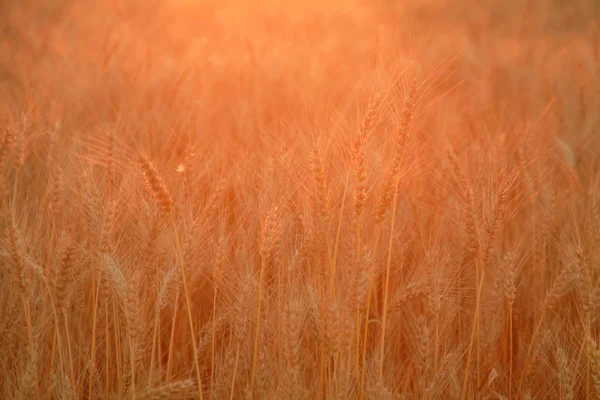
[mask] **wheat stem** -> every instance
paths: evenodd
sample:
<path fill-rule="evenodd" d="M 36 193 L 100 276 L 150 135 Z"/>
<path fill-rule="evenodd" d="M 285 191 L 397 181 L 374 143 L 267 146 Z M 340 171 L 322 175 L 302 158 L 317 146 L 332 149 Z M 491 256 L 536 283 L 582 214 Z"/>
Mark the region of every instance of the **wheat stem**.
<path fill-rule="evenodd" d="M 379 376 L 380 382 L 383 382 L 383 378 L 385 342 L 386 325 L 388 313 L 388 302 L 389 288 L 390 274 L 392 251 L 393 238 L 396 216 L 397 206 L 398 178 L 396 181 L 394 192 L 392 215 L 388 251 L 388 255 L 386 267 L 385 278 L 383 312 L 380 343 L 380 355 Z"/>
<path fill-rule="evenodd" d="M 203 393 L 203 387 L 197 351 L 196 338 L 193 321 L 191 303 L 184 263 L 181 246 L 173 213 L 170 213 L 172 225 L 174 232 L 177 249 L 177 253 L 181 270 L 187 313 L 192 345 L 194 362 L 196 371 L 196 376 L 200 400 L 204 400 Z"/>

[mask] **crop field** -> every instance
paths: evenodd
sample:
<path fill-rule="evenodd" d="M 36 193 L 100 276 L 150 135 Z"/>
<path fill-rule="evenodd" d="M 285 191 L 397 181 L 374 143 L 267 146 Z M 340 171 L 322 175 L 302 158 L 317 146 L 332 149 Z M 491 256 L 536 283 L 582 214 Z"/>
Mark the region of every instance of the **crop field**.
<path fill-rule="evenodd" d="M 600 2 L 589 0 L 344 0 L 27 0 L 0 0 L 0 398 L 29 400 L 288 399 L 482 399 L 600 399 Z"/>

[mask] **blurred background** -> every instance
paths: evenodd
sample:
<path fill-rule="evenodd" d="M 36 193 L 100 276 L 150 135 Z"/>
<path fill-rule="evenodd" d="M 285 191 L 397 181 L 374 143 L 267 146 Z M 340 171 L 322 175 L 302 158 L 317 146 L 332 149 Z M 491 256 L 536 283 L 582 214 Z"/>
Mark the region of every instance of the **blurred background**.
<path fill-rule="evenodd" d="M 493 110 L 535 120 L 549 103 L 561 124 L 561 133 L 584 159 L 597 149 L 596 117 L 582 115 L 598 109 L 599 36 L 597 23 L 600 10 L 599 1 L 519 0 L 512 1 L 480 0 L 361 1 L 207 0 L 94 1 L 88 0 L 50 1 L 3 1 L 0 8 L 0 93 L 15 109 L 43 107 L 63 123 L 79 127 L 112 124 L 117 120 L 160 109 L 161 124 L 185 120 L 188 125 L 218 127 L 217 137 L 235 136 L 242 143 L 254 140 L 256 133 L 274 129 L 283 120 L 298 120 L 298 115 L 324 115 L 323 108 L 345 109 L 365 100 L 361 90 L 397 76 L 410 65 L 423 77 L 431 77 L 428 92 L 432 99 L 441 96 L 471 116 L 481 116 Z"/>

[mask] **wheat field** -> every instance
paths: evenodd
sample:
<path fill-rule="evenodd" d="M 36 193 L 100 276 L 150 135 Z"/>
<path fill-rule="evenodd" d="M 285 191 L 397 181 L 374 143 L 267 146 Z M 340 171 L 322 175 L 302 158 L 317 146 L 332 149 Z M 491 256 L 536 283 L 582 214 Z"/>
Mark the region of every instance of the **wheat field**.
<path fill-rule="evenodd" d="M 0 399 L 373 399 L 600 399 L 600 3 L 592 1 L 522 0 L 511 1 L 273 0 L 90 0 L 0 0 Z"/>

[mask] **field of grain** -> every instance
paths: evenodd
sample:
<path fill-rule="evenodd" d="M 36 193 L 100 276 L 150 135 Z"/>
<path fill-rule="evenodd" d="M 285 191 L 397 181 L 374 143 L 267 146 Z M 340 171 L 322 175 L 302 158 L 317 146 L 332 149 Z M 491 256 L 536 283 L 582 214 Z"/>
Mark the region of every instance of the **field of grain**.
<path fill-rule="evenodd" d="M 0 1 L 0 399 L 375 399 L 600 399 L 600 3 L 592 1 L 526 0 L 502 1 L 282 0 L 58 0 Z"/>

